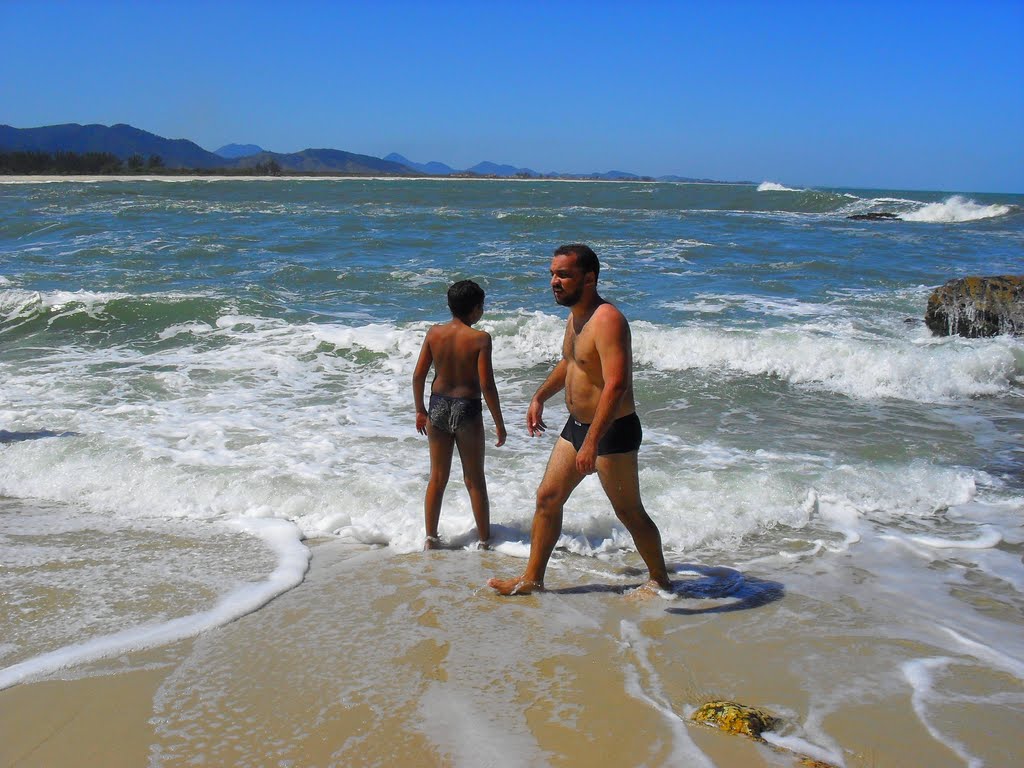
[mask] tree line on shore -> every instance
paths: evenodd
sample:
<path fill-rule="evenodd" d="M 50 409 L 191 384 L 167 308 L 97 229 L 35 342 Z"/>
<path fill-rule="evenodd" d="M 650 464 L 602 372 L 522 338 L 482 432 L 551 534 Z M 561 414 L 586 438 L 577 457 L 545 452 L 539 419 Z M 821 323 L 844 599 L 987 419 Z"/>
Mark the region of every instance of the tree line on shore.
<path fill-rule="evenodd" d="M 282 169 L 275 160 L 257 163 L 254 167 L 244 169 L 232 168 L 210 169 L 168 169 L 161 156 L 154 154 L 146 155 L 134 154 L 123 160 L 110 152 L 91 152 L 79 153 L 67 151 L 46 152 L 42 151 L 0 151 L 0 175 L 113 175 L 138 173 L 181 174 L 212 174 L 280 175 Z"/>

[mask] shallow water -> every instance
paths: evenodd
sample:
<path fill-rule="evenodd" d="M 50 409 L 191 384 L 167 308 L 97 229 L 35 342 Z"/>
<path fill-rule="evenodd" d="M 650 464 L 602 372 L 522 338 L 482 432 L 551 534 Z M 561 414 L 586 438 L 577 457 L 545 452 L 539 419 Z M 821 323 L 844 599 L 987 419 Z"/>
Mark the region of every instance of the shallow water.
<path fill-rule="evenodd" d="M 307 566 L 303 537 L 330 537 L 412 553 L 421 547 L 427 448 L 413 426 L 409 380 L 425 328 L 445 318 L 444 291 L 454 279 L 475 278 L 489 294 L 482 327 L 491 333 L 509 442 L 487 455 L 497 553 L 515 570 L 527 549 L 533 494 L 554 437 L 531 440 L 520 427 L 529 397 L 556 359 L 565 316 L 546 288 L 552 247 L 583 239 L 602 256 L 601 288 L 632 320 L 638 408 L 646 430 L 641 456 L 642 493 L 673 562 L 732 568 L 781 585 L 826 637 L 848 623 L 842 612 L 821 617 L 822 606 L 841 606 L 854 577 L 865 591 L 851 623 L 877 643 L 914 642 L 935 653 L 878 662 L 877 674 L 912 694 L 922 715 L 937 706 L 950 670 L 965 664 L 1003 682 L 981 696 L 1021 711 L 1024 509 L 1024 344 L 1018 339 L 935 339 L 920 322 L 930 288 L 961 274 L 1024 273 L 1024 197 L 855 190 L 784 190 L 712 185 L 396 180 L 221 181 L 0 184 L 0 561 L 4 595 L 0 680 L 5 686 L 86 659 L 201 631 L 250 610 L 300 581 Z M 634 555 L 596 483 L 586 482 L 569 503 L 556 563 L 578 581 L 606 581 Z M 453 482 L 442 513 L 441 534 L 456 547 L 475 540 L 466 493 Z M 903 221 L 858 222 L 846 215 L 891 210 Z M 552 402 L 547 423 L 560 424 L 565 408 Z M 832 700 L 808 679 L 812 699 Z M 953 727 L 935 737 L 961 743 Z"/>

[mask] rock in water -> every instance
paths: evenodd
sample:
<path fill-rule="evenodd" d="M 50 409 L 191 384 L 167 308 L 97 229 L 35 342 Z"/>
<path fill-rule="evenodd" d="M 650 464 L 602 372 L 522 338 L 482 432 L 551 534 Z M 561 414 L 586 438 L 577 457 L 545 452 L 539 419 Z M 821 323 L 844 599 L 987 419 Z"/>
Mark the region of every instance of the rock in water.
<path fill-rule="evenodd" d="M 729 733 L 745 735 L 763 743 L 762 732 L 775 730 L 783 725 L 783 721 L 762 710 L 727 701 L 712 701 L 704 704 L 695 711 L 691 718 L 695 722 L 724 730 Z M 797 759 L 797 764 L 809 768 L 838 768 L 830 763 L 805 755 L 793 752 L 785 747 L 769 745 L 775 751 L 791 755 Z"/>
<path fill-rule="evenodd" d="M 872 213 L 850 215 L 845 218 L 855 220 L 878 221 L 900 221 L 901 219 L 897 214 L 889 212 L 870 212 Z"/>
<path fill-rule="evenodd" d="M 972 338 L 1006 334 L 1024 334 L 1024 276 L 969 277 L 951 280 L 935 290 L 929 298 L 924 322 L 935 335 L 958 335 Z"/>
<path fill-rule="evenodd" d="M 716 727 L 731 733 L 746 735 L 760 740 L 762 731 L 773 729 L 777 723 L 776 718 L 761 710 L 727 701 L 713 701 L 703 705 L 693 714 L 692 719 L 697 722 Z"/>

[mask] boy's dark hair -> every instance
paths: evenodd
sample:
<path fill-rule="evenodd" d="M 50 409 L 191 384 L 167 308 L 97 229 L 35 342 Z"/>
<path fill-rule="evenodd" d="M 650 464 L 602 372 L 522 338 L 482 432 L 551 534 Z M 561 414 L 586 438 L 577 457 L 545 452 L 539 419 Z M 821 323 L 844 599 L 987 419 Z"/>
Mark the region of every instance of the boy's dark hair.
<path fill-rule="evenodd" d="M 452 284 L 447 293 L 447 302 L 452 315 L 460 319 L 465 319 L 479 306 L 483 304 L 485 296 L 483 289 L 472 280 L 462 280 Z"/>
<path fill-rule="evenodd" d="M 587 245 L 578 243 L 562 245 L 554 251 L 554 256 L 575 255 L 577 264 L 584 273 L 589 272 L 593 272 L 596 279 L 599 275 L 600 269 L 600 264 L 596 253 Z"/>

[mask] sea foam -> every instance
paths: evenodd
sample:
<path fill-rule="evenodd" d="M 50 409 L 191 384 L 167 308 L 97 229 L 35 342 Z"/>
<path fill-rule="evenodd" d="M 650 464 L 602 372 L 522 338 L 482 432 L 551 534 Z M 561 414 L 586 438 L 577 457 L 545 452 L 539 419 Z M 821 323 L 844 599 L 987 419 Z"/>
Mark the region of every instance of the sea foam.
<path fill-rule="evenodd" d="M 906 221 L 934 223 L 956 223 L 974 221 L 998 217 L 1009 214 L 1013 210 L 1013 206 L 996 204 L 988 205 L 979 204 L 973 200 L 958 195 L 953 196 L 942 202 L 924 204 L 917 210 L 901 214 L 901 218 Z"/>
<path fill-rule="evenodd" d="M 897 340 L 824 334 L 815 328 L 755 331 L 700 327 L 668 328 L 638 321 L 633 324 L 635 360 L 641 364 L 668 371 L 715 368 L 734 375 L 766 376 L 783 379 L 795 385 L 808 386 L 859 398 L 894 398 L 922 402 L 935 402 L 1008 393 L 1022 373 L 1015 340 L 997 340 L 984 345 L 966 344 L 918 345 Z"/>
<path fill-rule="evenodd" d="M 151 648 L 194 636 L 256 610 L 277 596 L 301 583 L 308 567 L 309 551 L 301 542 L 296 527 L 282 521 L 264 520 L 238 520 L 234 524 L 245 531 L 263 539 L 278 555 L 278 564 L 264 581 L 239 587 L 223 597 L 209 610 L 163 622 L 134 627 L 116 633 L 94 637 L 85 642 L 69 646 L 31 658 L 0 670 L 0 691 L 29 679 L 68 667 L 128 652 Z"/>
<path fill-rule="evenodd" d="M 757 190 L 759 192 L 800 192 L 806 190 L 800 189 L 796 189 L 787 187 L 779 183 L 770 181 L 764 181 L 758 185 Z"/>

